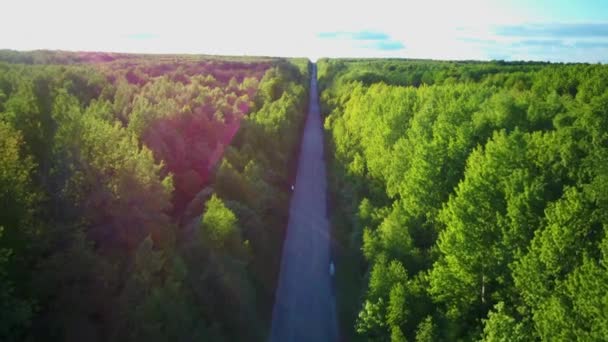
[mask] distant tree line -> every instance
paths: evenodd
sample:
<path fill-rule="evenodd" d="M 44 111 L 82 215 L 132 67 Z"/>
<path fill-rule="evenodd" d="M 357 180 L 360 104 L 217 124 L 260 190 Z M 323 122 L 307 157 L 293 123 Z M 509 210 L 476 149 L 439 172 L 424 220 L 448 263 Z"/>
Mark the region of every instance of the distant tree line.
<path fill-rule="evenodd" d="M 601 341 L 608 335 L 608 67 L 602 65 L 488 62 L 445 62 L 397 60 L 321 60 L 318 65 L 328 144 L 331 152 L 330 175 L 334 236 L 337 240 L 338 301 L 344 333 L 353 340 L 376 341 L 533 341 Z"/>
<path fill-rule="evenodd" d="M 262 340 L 267 332 L 287 211 L 288 183 L 306 104 L 309 73 L 307 60 L 214 58 L 186 56 L 149 56 L 89 53 L 0 51 L 0 80 L 0 341 L 143 341 Z"/>

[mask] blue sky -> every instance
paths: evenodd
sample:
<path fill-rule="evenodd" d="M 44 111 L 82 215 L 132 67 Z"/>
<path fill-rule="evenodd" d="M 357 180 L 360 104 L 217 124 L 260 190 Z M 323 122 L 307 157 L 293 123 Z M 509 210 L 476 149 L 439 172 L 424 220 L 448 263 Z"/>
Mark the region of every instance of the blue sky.
<path fill-rule="evenodd" d="M 15 0 L 2 5 L 5 15 L 0 23 L 0 47 L 22 50 L 50 49 L 161 53 L 202 53 L 244 55 L 264 55 L 317 57 L 393 57 L 451 59 L 486 59 L 608 62 L 608 0 L 376 0 L 372 1 L 322 0 L 295 1 L 291 0 L 226 0 L 216 1 L 174 0 L 169 2 L 112 0 L 100 1 L 74 0 Z"/>

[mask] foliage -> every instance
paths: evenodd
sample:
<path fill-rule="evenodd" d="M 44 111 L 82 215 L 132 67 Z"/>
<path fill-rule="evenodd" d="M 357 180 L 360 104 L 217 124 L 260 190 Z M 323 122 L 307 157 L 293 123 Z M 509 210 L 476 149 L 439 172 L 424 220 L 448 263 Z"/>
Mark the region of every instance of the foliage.
<path fill-rule="evenodd" d="M 279 265 L 275 258 L 280 254 L 287 209 L 288 184 L 307 97 L 308 61 L 264 58 L 59 52 L 47 51 L 17 52 L 4 50 L 0 52 L 0 238 L 0 340 L 67 340 L 176 341 L 264 339 Z"/>
<path fill-rule="evenodd" d="M 360 314 L 350 316 L 345 329 L 358 332 L 352 339 L 465 340 L 601 340 L 608 322 L 605 313 L 607 282 L 604 248 L 608 223 L 606 193 L 608 130 L 606 110 L 608 68 L 602 65 L 486 62 L 445 62 L 386 60 L 320 60 L 319 77 L 329 147 L 332 152 L 330 180 L 335 209 L 333 220 L 338 239 L 350 255 L 363 251 L 358 278 L 369 286 L 359 288 L 359 295 L 340 300 L 360 302 Z M 395 285 L 386 266 L 400 264 L 408 279 Z"/>
<path fill-rule="evenodd" d="M 201 223 L 201 227 L 203 230 L 203 235 L 207 237 L 210 241 L 210 245 L 220 248 L 223 248 L 225 243 L 236 233 L 237 227 L 237 219 L 233 212 L 228 209 L 220 199 L 214 195 L 213 195 L 206 204 L 206 209 L 202 217 Z"/>

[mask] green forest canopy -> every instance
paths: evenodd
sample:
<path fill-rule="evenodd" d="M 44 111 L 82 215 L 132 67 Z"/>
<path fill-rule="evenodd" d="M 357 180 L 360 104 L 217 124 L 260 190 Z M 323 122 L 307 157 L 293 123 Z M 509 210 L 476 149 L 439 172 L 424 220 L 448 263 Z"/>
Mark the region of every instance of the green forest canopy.
<path fill-rule="evenodd" d="M 298 138 L 307 103 L 309 69 L 307 60 L 268 58 L 230 58 L 199 56 L 139 55 L 37 51 L 26 53 L 0 50 L 0 138 L 0 339 L 4 341 L 39 340 L 76 341 L 118 340 L 122 341 L 263 340 L 267 333 L 287 213 L 288 192 Z"/>
<path fill-rule="evenodd" d="M 451 62 L 411 60 L 321 60 L 318 64 L 326 131 L 332 155 L 330 170 L 333 204 L 334 235 L 339 244 L 338 298 L 343 330 L 352 340 L 379 341 L 424 341 L 483 340 L 487 341 L 570 340 L 599 341 L 608 336 L 608 98 L 608 69 L 605 65 L 486 62 Z"/>
<path fill-rule="evenodd" d="M 289 186 L 308 97 L 309 61 L 302 59 L 219 57 L 214 56 L 0 51 L 0 252 L 0 339 L 8 341 L 35 340 L 266 340 L 288 210 Z M 317 63 L 329 158 L 333 234 L 337 241 L 337 296 L 343 336 L 352 340 L 393 341 L 453 341 L 601 340 L 608 335 L 608 194 L 608 70 L 604 65 L 542 63 L 402 60 L 324 60 Z"/>

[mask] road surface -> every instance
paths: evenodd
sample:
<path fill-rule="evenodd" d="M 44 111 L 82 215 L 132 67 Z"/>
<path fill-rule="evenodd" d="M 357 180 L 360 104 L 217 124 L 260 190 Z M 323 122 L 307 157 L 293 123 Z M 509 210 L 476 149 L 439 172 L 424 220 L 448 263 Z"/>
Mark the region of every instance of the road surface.
<path fill-rule="evenodd" d="M 295 189 L 292 195 L 288 225 L 283 249 L 280 273 L 273 311 L 270 342 L 310 341 L 337 341 L 337 323 L 334 299 L 331 288 L 332 281 L 329 273 L 330 253 L 330 235 L 326 204 L 326 168 L 323 156 L 323 134 L 320 114 L 316 76 L 316 65 L 313 66 L 310 88 L 310 105 L 301 143 Z"/>

